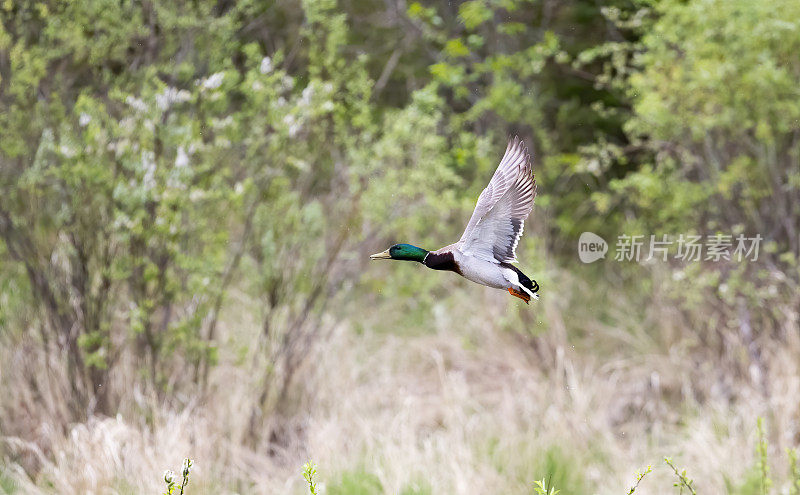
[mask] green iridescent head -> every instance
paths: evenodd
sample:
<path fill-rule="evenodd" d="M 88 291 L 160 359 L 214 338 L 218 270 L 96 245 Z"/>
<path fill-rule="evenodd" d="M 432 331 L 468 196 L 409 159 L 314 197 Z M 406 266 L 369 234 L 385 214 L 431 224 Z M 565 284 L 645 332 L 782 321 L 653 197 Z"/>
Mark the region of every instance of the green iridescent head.
<path fill-rule="evenodd" d="M 385 251 L 371 255 L 369 259 L 383 259 L 402 260 L 422 262 L 429 251 L 409 244 L 395 244 Z"/>

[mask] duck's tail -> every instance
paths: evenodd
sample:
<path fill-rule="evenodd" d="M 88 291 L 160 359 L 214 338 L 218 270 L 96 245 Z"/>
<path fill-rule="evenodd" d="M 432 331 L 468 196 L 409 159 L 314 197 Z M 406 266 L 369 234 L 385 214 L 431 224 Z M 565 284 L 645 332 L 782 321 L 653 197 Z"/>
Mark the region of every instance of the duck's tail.
<path fill-rule="evenodd" d="M 539 286 L 537 282 L 533 280 L 528 277 L 520 270 L 515 266 L 508 263 L 504 263 L 502 265 L 515 271 L 518 277 L 519 283 L 519 287 L 533 299 L 539 299 L 538 290 L 539 292 Z"/>

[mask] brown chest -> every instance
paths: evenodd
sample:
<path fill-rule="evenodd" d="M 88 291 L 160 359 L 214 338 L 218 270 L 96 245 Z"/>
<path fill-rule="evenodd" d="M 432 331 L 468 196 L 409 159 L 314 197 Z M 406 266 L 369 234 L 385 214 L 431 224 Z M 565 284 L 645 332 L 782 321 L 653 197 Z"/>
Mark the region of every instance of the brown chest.
<path fill-rule="evenodd" d="M 453 253 L 447 252 L 438 254 L 431 252 L 426 257 L 423 263 L 428 267 L 435 270 L 441 270 L 452 271 L 459 274 L 462 274 L 461 270 L 454 258 Z"/>

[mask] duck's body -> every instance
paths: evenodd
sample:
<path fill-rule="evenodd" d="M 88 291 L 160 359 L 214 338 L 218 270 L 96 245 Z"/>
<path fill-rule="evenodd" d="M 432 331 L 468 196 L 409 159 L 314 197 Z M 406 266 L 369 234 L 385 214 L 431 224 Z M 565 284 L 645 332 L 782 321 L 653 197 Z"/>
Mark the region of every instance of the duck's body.
<path fill-rule="evenodd" d="M 503 289 L 513 288 L 517 286 L 524 286 L 520 279 L 521 272 L 512 265 L 507 263 L 497 263 L 486 261 L 476 257 L 463 254 L 455 243 L 435 251 L 431 252 L 423 259 L 423 264 L 432 269 L 452 271 L 476 283 L 494 288 Z"/>
<path fill-rule="evenodd" d="M 518 138 L 514 138 L 509 144 L 504 156 L 489 184 L 481 194 L 465 231 L 459 241 L 435 251 L 429 251 L 407 244 L 396 244 L 385 251 L 371 256 L 372 259 L 388 259 L 418 261 L 432 269 L 452 271 L 476 283 L 490 287 L 508 290 L 511 294 L 528 302 L 532 297 L 538 299 L 537 293 L 539 286 L 511 264 L 516 261 L 515 249 L 522 234 L 524 221 L 531 211 L 535 194 L 535 182 L 527 149 Z"/>

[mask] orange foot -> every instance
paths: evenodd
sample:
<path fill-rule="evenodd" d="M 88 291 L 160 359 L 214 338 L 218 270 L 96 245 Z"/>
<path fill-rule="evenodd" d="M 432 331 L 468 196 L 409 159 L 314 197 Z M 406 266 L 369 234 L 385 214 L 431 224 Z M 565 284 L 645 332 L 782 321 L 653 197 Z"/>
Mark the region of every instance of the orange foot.
<path fill-rule="evenodd" d="M 529 304 L 531 297 L 526 293 L 518 291 L 512 288 L 508 288 L 508 292 L 512 295 L 521 299 L 527 303 L 525 304 Z"/>

